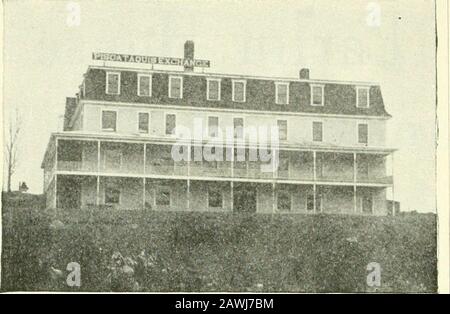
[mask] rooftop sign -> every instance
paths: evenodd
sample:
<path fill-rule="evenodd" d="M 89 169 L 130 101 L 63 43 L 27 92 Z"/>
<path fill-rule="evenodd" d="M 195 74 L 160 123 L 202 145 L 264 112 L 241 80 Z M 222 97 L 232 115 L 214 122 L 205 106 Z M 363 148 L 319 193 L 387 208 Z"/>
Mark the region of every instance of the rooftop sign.
<path fill-rule="evenodd" d="M 195 67 L 210 68 L 210 60 L 189 59 L 166 57 L 144 56 L 140 55 L 118 54 L 114 53 L 110 53 L 92 52 L 92 60 L 110 61 L 117 62 L 125 62 L 138 63 L 149 64 L 170 65 L 190 67 Z"/>

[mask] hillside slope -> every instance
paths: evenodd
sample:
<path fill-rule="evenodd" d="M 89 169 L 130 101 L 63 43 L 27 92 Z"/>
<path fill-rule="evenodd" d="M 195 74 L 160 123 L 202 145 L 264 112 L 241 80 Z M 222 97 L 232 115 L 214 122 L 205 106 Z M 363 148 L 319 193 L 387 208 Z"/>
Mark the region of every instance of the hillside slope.
<path fill-rule="evenodd" d="M 332 215 L 278 215 L 184 212 L 114 212 L 106 211 L 78 212 L 63 216 L 57 223 L 37 210 L 24 210 L 3 228 L 2 290 L 61 290 L 106 291 L 117 290 L 150 291 L 229 291 L 370 292 L 374 291 L 433 292 L 437 291 L 436 250 L 436 215 L 405 215 L 397 217 L 359 217 Z M 80 288 L 69 288 L 65 282 L 67 263 L 76 262 L 80 264 L 82 283 Z M 367 266 L 371 261 L 381 265 L 381 287 L 368 287 L 366 278 L 369 273 Z M 59 277 L 52 274 L 53 269 L 61 270 Z"/>

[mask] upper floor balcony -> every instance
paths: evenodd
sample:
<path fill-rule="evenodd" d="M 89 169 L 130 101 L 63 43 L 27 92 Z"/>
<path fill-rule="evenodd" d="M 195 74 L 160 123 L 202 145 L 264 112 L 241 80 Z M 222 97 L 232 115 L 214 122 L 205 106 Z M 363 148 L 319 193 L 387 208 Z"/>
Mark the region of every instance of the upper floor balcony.
<path fill-rule="evenodd" d="M 94 138 L 75 139 L 62 136 L 55 138 L 55 149 L 46 155 L 43 166 L 47 176 L 55 171 L 62 173 L 75 173 L 79 174 L 136 177 L 171 178 L 207 180 L 211 179 L 218 180 L 283 182 L 288 183 L 313 183 L 335 185 L 363 185 L 383 186 L 392 184 L 392 177 L 386 174 L 386 163 L 389 152 L 384 151 L 374 152 L 341 149 L 327 150 L 323 148 L 311 149 L 282 149 L 275 151 L 268 150 L 263 159 L 260 151 L 250 147 L 226 147 L 220 152 L 215 152 L 213 148 L 195 144 L 187 144 L 173 149 L 172 143 L 114 141 Z"/>

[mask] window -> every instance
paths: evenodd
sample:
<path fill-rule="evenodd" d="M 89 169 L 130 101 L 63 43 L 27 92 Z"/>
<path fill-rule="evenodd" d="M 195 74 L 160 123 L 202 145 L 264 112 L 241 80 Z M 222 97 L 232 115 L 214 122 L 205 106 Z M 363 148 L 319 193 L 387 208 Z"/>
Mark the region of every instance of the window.
<path fill-rule="evenodd" d="M 218 137 L 218 133 L 219 127 L 218 128 L 219 121 L 218 117 L 208 117 L 208 135 L 211 137 Z"/>
<path fill-rule="evenodd" d="M 369 88 L 365 87 L 358 87 L 357 90 L 357 107 L 362 108 L 368 108 L 369 106 Z"/>
<path fill-rule="evenodd" d="M 109 94 L 120 94 L 120 73 L 114 72 L 107 72 L 106 75 L 106 93 Z"/>
<path fill-rule="evenodd" d="M 166 116 L 165 131 L 166 135 L 175 135 L 176 122 L 176 118 L 175 114 L 166 114 Z"/>
<path fill-rule="evenodd" d="M 203 158 L 204 166 L 210 169 L 218 169 L 218 164 L 217 159 L 216 161 L 214 157 L 214 160 L 206 160 L 205 155 Z M 206 150 L 210 150 L 211 154 L 211 156 L 216 156 L 216 148 L 215 146 L 209 147 L 205 146 L 204 149 Z M 207 158 L 210 159 L 212 158 Z"/>
<path fill-rule="evenodd" d="M 220 100 L 221 96 L 221 83 L 220 79 L 207 79 L 207 100 L 217 101 Z"/>
<path fill-rule="evenodd" d="M 157 191 L 155 201 L 156 205 L 159 206 L 170 206 L 171 204 L 171 198 L 170 189 L 166 187 L 161 187 L 157 189 Z"/>
<path fill-rule="evenodd" d="M 287 191 L 278 191 L 277 196 L 277 206 L 278 210 L 283 211 L 290 211 L 291 209 L 291 196 L 289 192 Z"/>
<path fill-rule="evenodd" d="M 235 118 L 233 119 L 234 133 L 234 138 L 237 139 L 243 139 L 244 135 L 244 119 L 242 118 Z"/>
<path fill-rule="evenodd" d="M 285 120 L 278 120 L 277 123 L 279 135 L 279 140 L 287 140 L 287 121 Z"/>
<path fill-rule="evenodd" d="M 114 185 L 107 185 L 105 188 L 105 196 L 104 194 L 105 204 L 107 205 L 111 205 L 120 204 L 120 189 Z"/>
<path fill-rule="evenodd" d="M 103 111 L 102 112 L 102 130 L 105 131 L 116 131 L 117 117 L 117 111 L 105 110 Z"/>
<path fill-rule="evenodd" d="M 247 168 L 247 163 L 248 151 L 244 148 L 240 147 L 234 149 L 234 168 L 243 170 Z"/>
<path fill-rule="evenodd" d="M 323 106 L 324 104 L 324 86 L 322 85 L 312 85 L 311 88 L 311 95 L 312 93 L 311 100 L 311 105 L 316 106 Z"/>
<path fill-rule="evenodd" d="M 324 141 L 323 140 L 323 126 L 322 122 L 313 122 L 313 141 L 320 142 Z"/>
<path fill-rule="evenodd" d="M 182 93 L 183 88 L 183 84 L 182 77 L 175 77 L 171 76 L 170 78 L 169 76 L 169 97 L 172 98 L 182 98 L 183 96 L 183 91 Z"/>
<path fill-rule="evenodd" d="M 288 172 L 289 170 L 289 157 L 287 156 L 280 156 L 278 170 L 284 172 Z"/>
<path fill-rule="evenodd" d="M 277 82 L 276 85 L 276 104 L 288 104 L 289 102 L 289 83 L 281 83 Z"/>
<path fill-rule="evenodd" d="M 222 208 L 223 206 L 223 196 L 221 190 L 217 188 L 213 188 L 212 187 L 208 188 L 208 207 L 213 208 Z"/>
<path fill-rule="evenodd" d="M 368 125 L 366 124 L 358 124 L 358 143 L 363 144 L 368 144 Z"/>
<path fill-rule="evenodd" d="M 371 195 L 365 195 L 361 197 L 361 204 L 362 212 L 367 214 L 371 214 L 373 211 L 373 200 Z"/>
<path fill-rule="evenodd" d="M 138 112 L 138 129 L 139 133 L 149 133 L 149 113 L 144 112 L 140 112 L 139 114 Z"/>
<path fill-rule="evenodd" d="M 313 211 L 314 209 L 314 195 L 312 194 L 308 194 L 307 197 L 307 211 Z"/>
<path fill-rule="evenodd" d="M 143 74 L 138 74 L 138 96 L 151 96 L 151 87 L 152 79 L 151 75 Z"/>
<path fill-rule="evenodd" d="M 243 80 L 237 81 L 233 80 L 232 83 L 232 100 L 236 102 L 245 102 L 246 100 L 246 81 L 241 81 Z"/>
<path fill-rule="evenodd" d="M 361 160 L 361 161 L 357 163 L 357 166 L 358 174 L 361 178 L 366 179 L 369 177 L 369 164 L 368 160 Z"/>

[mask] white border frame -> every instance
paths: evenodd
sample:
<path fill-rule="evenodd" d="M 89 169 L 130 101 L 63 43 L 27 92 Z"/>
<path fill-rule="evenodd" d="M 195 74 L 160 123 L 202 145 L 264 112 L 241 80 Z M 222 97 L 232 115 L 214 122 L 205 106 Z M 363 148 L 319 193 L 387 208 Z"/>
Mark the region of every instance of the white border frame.
<path fill-rule="evenodd" d="M 207 100 L 210 101 L 220 101 L 221 99 L 221 79 L 219 78 L 207 78 L 207 91 L 206 89 L 207 95 Z M 210 99 L 210 95 L 209 91 L 210 83 L 211 81 L 215 81 L 218 82 L 218 99 Z"/>
<path fill-rule="evenodd" d="M 279 82 L 275 81 L 275 103 L 279 105 L 288 105 L 289 103 L 289 82 Z M 286 87 L 286 103 L 280 103 L 278 100 L 278 93 L 279 89 L 277 88 L 281 85 L 287 86 Z"/>
<path fill-rule="evenodd" d="M 120 95 L 121 89 L 121 72 L 112 71 L 108 71 L 106 72 L 106 76 L 105 83 L 106 81 L 105 88 L 105 93 L 109 95 Z M 109 92 L 109 87 L 108 89 L 109 83 L 109 75 L 118 75 L 118 89 L 117 93 L 115 93 Z"/>
<path fill-rule="evenodd" d="M 238 79 L 232 79 L 232 100 L 233 102 L 244 103 L 246 102 L 246 86 L 247 82 L 246 80 Z M 243 101 L 239 101 L 235 100 L 235 83 L 243 83 Z"/>
<path fill-rule="evenodd" d="M 178 99 L 182 99 L 183 97 L 183 76 L 181 76 L 169 75 L 168 81 L 169 79 L 168 90 L 168 96 L 169 98 Z M 174 97 L 172 94 L 171 88 L 172 86 L 172 79 L 180 79 L 180 97 Z"/>
<path fill-rule="evenodd" d="M 370 87 L 362 86 L 356 86 L 356 107 L 359 108 L 366 109 L 370 108 Z M 367 94 L 366 98 L 367 104 L 367 106 L 360 106 L 359 101 L 359 94 L 360 90 L 366 90 Z"/>
<path fill-rule="evenodd" d="M 310 84 L 310 105 L 312 106 L 321 107 L 325 106 L 324 100 L 325 102 L 325 89 L 324 91 L 325 84 Z M 314 87 L 320 87 L 322 91 L 322 99 L 321 104 L 314 104 L 313 99 L 314 101 Z"/>
<path fill-rule="evenodd" d="M 137 78 L 137 95 L 141 97 L 152 97 L 152 75 L 150 74 L 138 73 Z M 149 95 L 141 95 L 141 83 L 140 78 L 143 77 L 148 77 L 149 79 Z"/>

